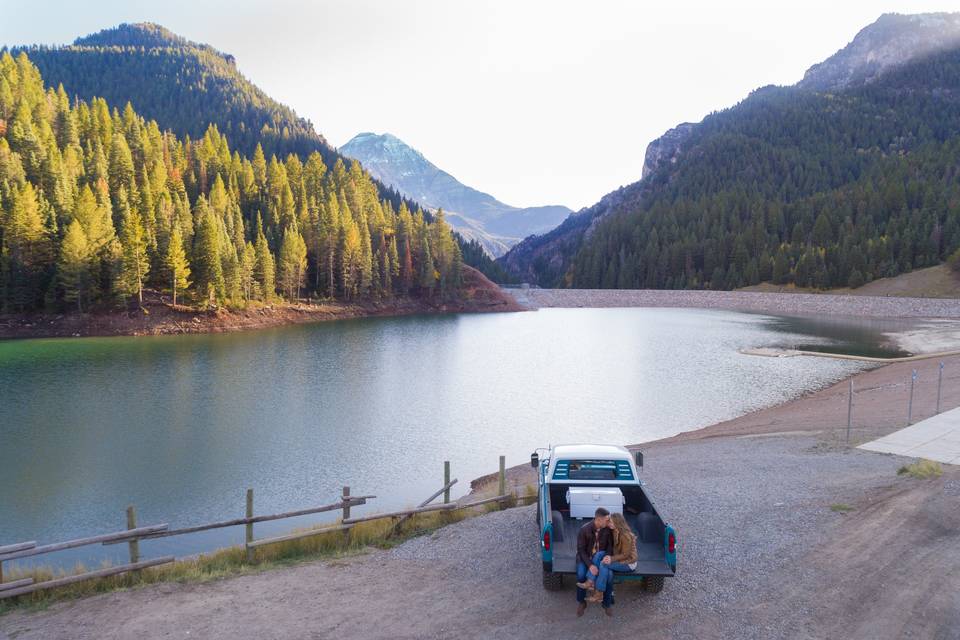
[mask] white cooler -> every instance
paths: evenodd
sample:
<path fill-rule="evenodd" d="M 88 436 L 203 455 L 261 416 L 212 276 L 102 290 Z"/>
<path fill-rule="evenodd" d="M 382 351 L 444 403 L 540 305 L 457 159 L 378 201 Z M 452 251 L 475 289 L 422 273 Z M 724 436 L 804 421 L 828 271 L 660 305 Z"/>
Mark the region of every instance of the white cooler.
<path fill-rule="evenodd" d="M 624 497 L 619 487 L 570 487 L 567 492 L 566 496 L 570 509 L 570 518 L 593 518 L 598 507 L 603 507 L 611 513 L 623 513 Z"/>

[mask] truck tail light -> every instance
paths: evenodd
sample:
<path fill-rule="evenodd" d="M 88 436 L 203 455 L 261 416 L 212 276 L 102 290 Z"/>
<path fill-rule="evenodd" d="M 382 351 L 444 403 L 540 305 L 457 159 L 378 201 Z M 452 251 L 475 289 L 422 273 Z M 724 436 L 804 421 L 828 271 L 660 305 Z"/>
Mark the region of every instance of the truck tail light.
<path fill-rule="evenodd" d="M 543 545 L 545 550 L 550 551 L 551 539 L 550 530 L 545 530 L 543 536 Z"/>
<path fill-rule="evenodd" d="M 676 538 L 674 532 L 670 532 L 668 536 L 668 552 L 672 554 L 675 553 L 676 547 Z"/>

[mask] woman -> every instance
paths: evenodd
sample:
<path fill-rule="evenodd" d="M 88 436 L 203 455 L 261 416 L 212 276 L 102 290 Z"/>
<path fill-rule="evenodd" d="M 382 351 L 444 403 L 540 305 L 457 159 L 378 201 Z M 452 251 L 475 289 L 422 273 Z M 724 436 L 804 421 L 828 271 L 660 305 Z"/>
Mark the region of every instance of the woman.
<path fill-rule="evenodd" d="M 599 571 L 595 581 L 595 592 L 588 600 L 596 602 L 601 600 L 609 580 L 613 580 L 613 571 L 632 572 L 637 568 L 637 555 L 636 536 L 624 517 L 621 513 L 613 513 L 610 517 L 609 526 L 612 530 L 614 539 L 613 550 L 611 554 L 597 554 L 594 561 Z"/>

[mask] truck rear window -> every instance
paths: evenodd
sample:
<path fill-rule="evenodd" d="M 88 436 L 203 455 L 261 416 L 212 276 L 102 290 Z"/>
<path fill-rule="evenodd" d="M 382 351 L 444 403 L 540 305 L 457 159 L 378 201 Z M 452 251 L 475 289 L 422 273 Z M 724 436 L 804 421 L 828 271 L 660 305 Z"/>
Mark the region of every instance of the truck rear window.
<path fill-rule="evenodd" d="M 559 460 L 556 465 L 553 476 L 553 480 L 634 480 L 633 474 L 629 462 L 622 460 Z"/>

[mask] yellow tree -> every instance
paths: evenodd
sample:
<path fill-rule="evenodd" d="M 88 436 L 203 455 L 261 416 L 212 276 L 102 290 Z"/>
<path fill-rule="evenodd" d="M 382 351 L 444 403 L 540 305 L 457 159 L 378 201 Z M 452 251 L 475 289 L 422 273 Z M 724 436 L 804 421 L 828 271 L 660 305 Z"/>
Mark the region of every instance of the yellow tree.
<path fill-rule="evenodd" d="M 174 225 L 165 258 L 165 264 L 170 278 L 173 300 L 173 305 L 177 305 L 177 296 L 178 290 L 186 290 L 190 285 L 189 279 L 190 273 L 189 264 L 183 244 L 182 235 L 178 227 Z"/>

